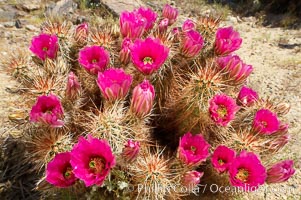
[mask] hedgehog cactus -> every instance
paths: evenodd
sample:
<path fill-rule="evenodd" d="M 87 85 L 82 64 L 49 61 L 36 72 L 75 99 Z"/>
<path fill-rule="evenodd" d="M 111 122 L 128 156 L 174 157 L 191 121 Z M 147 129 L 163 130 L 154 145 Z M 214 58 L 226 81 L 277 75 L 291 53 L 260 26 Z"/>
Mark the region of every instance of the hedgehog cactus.
<path fill-rule="evenodd" d="M 26 53 L 20 53 L 10 56 L 2 62 L 8 74 L 20 82 L 21 87 L 26 89 L 20 94 L 21 98 L 20 106 L 25 111 L 9 116 L 13 122 L 18 122 L 24 133 L 20 140 L 24 141 L 29 155 L 26 161 L 33 166 L 32 170 L 37 173 L 37 188 L 43 194 L 70 198 L 74 195 L 90 198 L 103 198 L 103 194 L 114 198 L 159 199 L 169 198 L 177 199 L 195 192 L 199 183 L 217 183 L 242 188 L 246 191 L 254 191 L 265 183 L 276 183 L 285 181 L 294 174 L 293 161 L 284 161 L 271 166 L 270 160 L 290 139 L 285 115 L 289 109 L 289 105 L 262 98 L 255 90 L 248 87 L 246 83 L 253 70 L 252 66 L 245 64 L 237 55 L 231 54 L 240 47 L 242 40 L 233 27 L 219 28 L 219 20 L 212 17 L 202 17 L 196 20 L 188 19 L 179 28 L 177 24 L 178 10 L 166 4 L 161 15 L 148 8 L 142 7 L 131 12 L 126 11 L 121 14 L 118 27 L 114 22 L 93 25 L 85 23 L 73 28 L 69 22 L 56 19 L 50 19 L 42 25 L 43 33 L 33 37 L 29 50 L 34 54 L 30 60 Z M 17 117 L 28 112 L 28 117 Z M 253 188 L 245 189 L 246 184 Z"/>

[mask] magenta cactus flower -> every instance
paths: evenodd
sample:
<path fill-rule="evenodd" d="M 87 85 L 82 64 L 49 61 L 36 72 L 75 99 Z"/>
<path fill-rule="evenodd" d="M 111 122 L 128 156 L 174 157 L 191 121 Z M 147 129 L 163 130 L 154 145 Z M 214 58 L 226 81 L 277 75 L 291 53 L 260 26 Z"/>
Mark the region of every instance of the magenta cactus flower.
<path fill-rule="evenodd" d="M 169 21 L 169 25 L 171 25 L 177 20 L 178 14 L 178 10 L 175 8 L 167 4 L 166 4 L 163 9 L 162 14 L 163 18 L 167 18 Z"/>
<path fill-rule="evenodd" d="M 166 46 L 162 45 L 159 39 L 147 38 L 144 40 L 137 39 L 131 47 L 130 46 L 131 52 L 131 59 L 136 68 L 145 75 L 149 75 L 158 70 L 163 64 L 166 60 L 168 56 L 169 52 L 169 50 Z"/>
<path fill-rule="evenodd" d="M 39 58 L 44 61 L 47 58 L 51 59 L 55 59 L 57 55 L 58 47 L 59 49 L 58 43 L 58 39 L 56 35 L 51 35 L 42 33 L 42 34 L 39 35 L 32 38 L 30 49 L 32 53 L 33 53 Z"/>
<path fill-rule="evenodd" d="M 131 85 L 132 81 L 132 76 L 128 74 L 125 73 L 123 69 L 111 68 L 103 72 L 103 73 L 99 72 L 97 80 L 97 83 L 100 89 L 102 94 L 106 99 L 110 101 L 114 101 L 119 99 L 123 99 L 127 94 Z"/>
<path fill-rule="evenodd" d="M 165 33 L 167 31 L 169 20 L 166 18 L 165 18 L 161 20 L 159 24 L 159 32 L 161 33 Z"/>
<path fill-rule="evenodd" d="M 101 140 L 94 138 L 90 135 L 88 135 L 88 138 L 80 137 L 78 143 L 74 145 L 74 146 L 71 152 L 71 165 L 73 169 L 73 172 L 77 178 L 81 179 L 85 184 L 87 186 L 97 185 L 101 186 L 112 168 L 115 166 L 116 162 L 110 146 L 106 140 Z"/>
<path fill-rule="evenodd" d="M 279 130 L 280 123 L 277 117 L 276 113 L 274 113 L 267 109 L 261 109 L 256 112 L 253 123 L 253 128 L 257 131 L 262 134 L 269 135 L 274 133 Z"/>
<path fill-rule="evenodd" d="M 204 172 L 200 172 L 193 170 L 195 171 L 190 171 L 186 172 L 182 178 L 182 185 L 188 188 L 192 189 L 197 186 L 200 182 L 200 180 L 204 174 Z"/>
<path fill-rule="evenodd" d="M 220 173 L 227 171 L 228 171 L 229 167 L 236 156 L 236 152 L 230 148 L 227 147 L 223 145 L 221 145 L 217 147 L 213 153 L 211 160 L 211 162 L 215 170 L 216 170 Z"/>
<path fill-rule="evenodd" d="M 68 76 L 66 91 L 66 97 L 72 100 L 77 98 L 79 96 L 81 88 L 78 78 L 73 72 L 70 72 Z"/>
<path fill-rule="evenodd" d="M 123 150 L 121 154 L 123 159 L 124 158 L 127 162 L 133 162 L 137 157 L 139 153 L 140 149 L 140 143 L 138 141 L 128 140 L 123 149 Z"/>
<path fill-rule="evenodd" d="M 157 18 L 157 16 L 156 12 L 155 12 L 151 9 L 149 8 L 141 7 L 136 11 L 140 16 L 141 14 L 141 17 L 145 19 L 146 23 L 145 30 L 147 31 L 153 28 L 155 22 Z"/>
<path fill-rule="evenodd" d="M 250 74 L 252 73 L 253 69 L 253 67 L 244 63 L 243 62 L 238 55 L 230 55 L 229 56 L 223 57 L 219 57 L 217 60 L 219 67 L 229 74 L 230 78 L 234 79 L 237 83 L 241 83 L 245 81 Z"/>
<path fill-rule="evenodd" d="M 96 75 L 99 73 L 97 72 L 103 72 L 109 64 L 110 59 L 109 54 L 103 47 L 97 46 L 88 46 L 90 47 L 86 47 L 80 50 L 79 55 L 78 61 L 85 70 L 91 74 Z"/>
<path fill-rule="evenodd" d="M 38 122 L 49 125 L 53 127 L 60 127 L 64 125 L 64 122 L 62 121 L 63 115 L 63 108 L 59 99 L 57 96 L 51 94 L 47 96 L 46 95 L 40 96 L 37 99 L 36 103 L 32 108 L 30 114 L 30 121 L 33 122 Z"/>
<path fill-rule="evenodd" d="M 224 94 L 217 94 L 219 95 L 215 95 L 209 102 L 210 106 L 209 107 L 209 111 L 211 119 L 218 125 L 223 126 L 227 126 L 235 117 L 236 112 L 240 109 L 239 108 L 236 104 L 235 100 L 232 98 Z"/>
<path fill-rule="evenodd" d="M 294 175 L 295 171 L 294 167 L 293 169 L 294 161 L 292 160 L 285 160 L 275 164 L 267 170 L 267 178 L 266 182 L 270 184 L 271 183 L 279 183 L 287 181 L 288 179 Z"/>
<path fill-rule="evenodd" d="M 70 152 L 66 152 L 62 153 L 56 154 L 54 158 L 47 164 L 46 169 L 46 181 L 53 185 L 57 187 L 64 188 L 68 187 L 72 185 L 77 181 L 77 177 L 74 176 L 73 170 L 70 163 L 71 157 L 71 156 Z"/>
<path fill-rule="evenodd" d="M 148 80 L 144 80 L 143 82 L 135 87 L 133 91 L 133 94 L 131 102 L 131 111 L 136 114 L 135 115 L 139 117 L 143 117 L 149 114 L 153 106 L 155 95 L 155 91 L 153 86 Z"/>
<path fill-rule="evenodd" d="M 238 99 L 237 97 L 238 104 L 239 103 L 244 106 L 252 106 L 258 99 L 259 98 L 257 92 L 250 88 L 245 86 L 243 86 L 240 91 L 238 95 Z"/>
<path fill-rule="evenodd" d="M 239 33 L 234 30 L 233 31 L 233 27 L 227 27 L 223 28 L 219 28 L 216 33 L 215 44 L 215 53 L 218 55 L 227 55 L 239 49 L 241 45 L 242 41 L 242 40 L 240 37 Z"/>
<path fill-rule="evenodd" d="M 265 167 L 262 165 L 260 160 L 257 156 L 257 155 L 252 152 L 242 151 L 239 156 L 235 158 L 229 166 L 229 170 L 230 182 L 233 186 L 239 187 L 245 191 L 253 191 L 255 190 L 261 185 L 265 182 L 267 175 Z"/>
<path fill-rule="evenodd" d="M 185 32 L 180 46 L 181 52 L 184 56 L 189 58 L 197 56 L 200 52 L 203 47 L 204 43 L 204 42 L 203 38 L 199 32 L 192 30 Z"/>
<path fill-rule="evenodd" d="M 130 61 L 130 46 L 132 43 L 132 41 L 128 38 L 124 38 L 122 43 L 122 47 L 120 52 L 119 55 L 120 60 L 122 64 L 127 65 Z"/>
<path fill-rule="evenodd" d="M 188 20 L 185 20 L 182 26 L 182 29 L 184 32 L 192 30 L 195 30 L 196 26 L 194 22 L 190 19 L 186 19 Z"/>
<path fill-rule="evenodd" d="M 125 38 L 125 37 L 129 38 L 133 40 L 141 37 L 143 34 L 148 23 L 146 19 L 141 16 L 141 15 L 136 12 L 138 11 L 129 12 L 125 11 L 120 14 L 120 21 L 119 19 L 120 25 L 120 31 L 121 35 Z"/>
<path fill-rule="evenodd" d="M 208 151 L 210 146 L 201 134 L 192 135 L 192 134 L 188 132 L 181 138 L 179 142 L 178 153 L 178 158 L 185 164 L 191 166 L 195 166 L 199 165 L 206 160 L 206 159 L 209 155 Z"/>

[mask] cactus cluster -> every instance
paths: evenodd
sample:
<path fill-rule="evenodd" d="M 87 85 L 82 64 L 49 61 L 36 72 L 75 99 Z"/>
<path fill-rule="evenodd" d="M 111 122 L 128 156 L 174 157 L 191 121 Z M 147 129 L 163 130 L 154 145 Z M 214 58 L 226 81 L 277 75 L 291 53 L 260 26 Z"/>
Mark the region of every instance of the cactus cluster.
<path fill-rule="evenodd" d="M 40 34 L 32 38 L 30 48 L 32 56 L 24 52 L 11 55 L 2 63 L 7 72 L 20 83 L 20 101 L 18 107 L 22 112 L 23 120 L 20 126 L 23 134 L 19 139 L 25 141 L 27 156 L 26 161 L 33 166 L 32 170 L 38 174 L 36 182 L 38 190 L 45 196 L 94 198 L 139 199 L 178 199 L 191 193 L 195 193 L 199 183 L 216 183 L 241 188 L 246 192 L 253 191 L 265 183 L 277 183 L 285 181 L 294 174 L 293 161 L 287 160 L 272 164 L 273 156 L 290 141 L 285 115 L 290 107 L 285 103 L 274 102 L 272 99 L 259 97 L 256 91 L 247 86 L 247 79 L 253 70 L 252 66 L 244 63 L 234 52 L 239 49 L 242 42 L 239 33 L 231 27 L 219 27 L 219 20 L 209 16 L 204 16 L 198 19 L 187 19 L 180 27 L 177 22 L 178 10 L 167 4 L 160 14 L 149 8 L 141 7 L 133 11 L 121 13 L 119 22 L 84 23 L 74 27 L 70 22 L 50 19 L 42 25 Z"/>

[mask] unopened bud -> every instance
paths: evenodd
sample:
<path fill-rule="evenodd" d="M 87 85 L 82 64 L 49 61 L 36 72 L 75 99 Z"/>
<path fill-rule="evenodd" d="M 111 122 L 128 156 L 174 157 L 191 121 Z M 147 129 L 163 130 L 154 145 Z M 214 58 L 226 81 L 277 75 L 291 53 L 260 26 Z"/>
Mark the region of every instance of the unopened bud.
<path fill-rule="evenodd" d="M 78 80 L 78 77 L 72 72 L 70 72 L 68 76 L 68 78 L 66 90 L 66 97 L 72 100 L 77 99 L 75 98 L 79 97 L 81 88 L 80 84 Z"/>
<path fill-rule="evenodd" d="M 123 159 L 124 157 L 126 161 L 130 162 L 134 161 L 137 157 L 139 153 L 140 147 L 140 143 L 136 141 L 137 142 L 131 141 L 133 140 L 128 140 L 123 149 L 122 153 Z"/>

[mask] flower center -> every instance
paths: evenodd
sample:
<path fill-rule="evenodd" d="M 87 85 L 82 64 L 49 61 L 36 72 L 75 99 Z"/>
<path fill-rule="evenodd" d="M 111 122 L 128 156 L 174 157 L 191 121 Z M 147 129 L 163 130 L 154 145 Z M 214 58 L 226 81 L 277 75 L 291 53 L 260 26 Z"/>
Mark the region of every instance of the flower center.
<path fill-rule="evenodd" d="M 150 57 L 145 57 L 143 60 L 144 65 L 149 64 L 153 64 L 153 59 Z"/>
<path fill-rule="evenodd" d="M 42 50 L 44 51 L 48 51 L 48 48 L 47 47 L 43 47 Z"/>
<path fill-rule="evenodd" d="M 218 163 L 221 165 L 225 164 L 225 163 L 222 159 L 218 159 Z"/>
<path fill-rule="evenodd" d="M 92 62 L 93 63 L 97 63 L 97 59 L 93 59 Z"/>
<path fill-rule="evenodd" d="M 196 151 L 196 147 L 195 146 L 191 146 L 191 151 L 195 152 Z"/>
<path fill-rule="evenodd" d="M 243 182 L 246 182 L 248 179 L 249 173 L 246 169 L 242 168 L 238 170 L 238 172 L 235 177 Z"/>
<path fill-rule="evenodd" d="M 261 121 L 261 125 L 265 128 L 267 127 L 267 122 L 265 121 Z"/>
<path fill-rule="evenodd" d="M 103 170 L 105 167 L 105 160 L 103 158 L 99 157 L 95 157 L 91 158 L 89 164 L 89 168 L 94 172 L 92 173 L 100 174 Z"/>
<path fill-rule="evenodd" d="M 222 105 L 221 104 L 217 110 L 218 115 L 222 118 L 224 118 L 227 114 L 227 110 L 225 106 Z"/>
<path fill-rule="evenodd" d="M 63 175 L 65 179 L 70 179 L 72 177 L 73 173 L 72 169 L 69 165 L 69 167 L 67 167 Z"/>
<path fill-rule="evenodd" d="M 47 107 L 43 107 L 41 111 L 44 113 L 46 113 L 51 114 L 55 107 L 56 106 L 51 106 Z"/>

